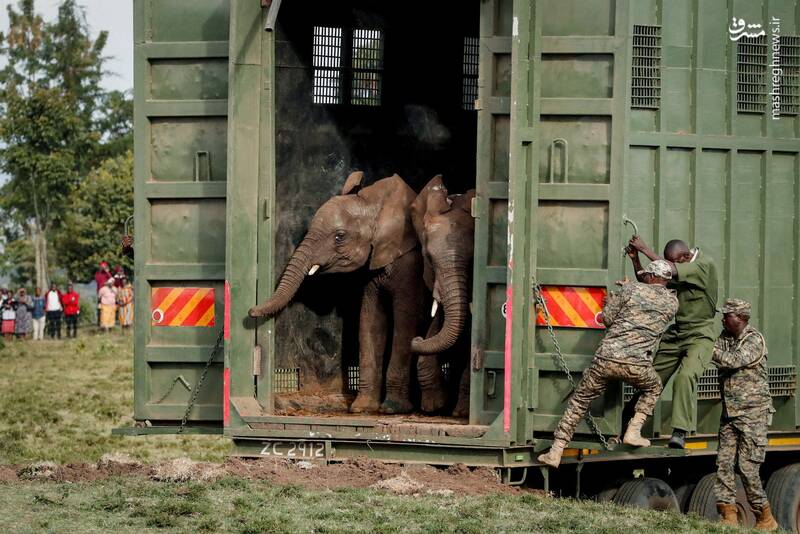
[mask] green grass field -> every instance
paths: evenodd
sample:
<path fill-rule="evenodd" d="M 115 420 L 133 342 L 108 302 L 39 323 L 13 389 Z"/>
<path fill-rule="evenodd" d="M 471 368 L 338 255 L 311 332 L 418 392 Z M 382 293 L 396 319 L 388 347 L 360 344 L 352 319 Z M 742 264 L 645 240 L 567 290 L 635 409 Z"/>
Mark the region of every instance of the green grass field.
<path fill-rule="evenodd" d="M 484 496 L 434 495 L 402 496 L 370 489 L 313 490 L 227 476 L 212 482 L 160 482 L 141 476 L 116 476 L 99 480 L 68 483 L 17 480 L 0 484 L 0 532 L 137 532 L 161 529 L 183 532 L 569 532 L 581 533 L 654 532 L 725 532 L 720 527 L 693 517 L 620 508 L 612 505 L 553 498 L 530 492 Z M 205 436 L 132 438 L 111 436 L 112 427 L 132 424 L 132 339 L 118 334 L 103 336 L 82 332 L 77 340 L 9 343 L 0 351 L 0 465 L 22 466 L 44 460 L 63 464 L 76 462 L 95 463 L 106 453 L 126 453 L 147 463 L 184 456 L 198 460 L 223 461 L 228 445 L 222 438 Z"/>

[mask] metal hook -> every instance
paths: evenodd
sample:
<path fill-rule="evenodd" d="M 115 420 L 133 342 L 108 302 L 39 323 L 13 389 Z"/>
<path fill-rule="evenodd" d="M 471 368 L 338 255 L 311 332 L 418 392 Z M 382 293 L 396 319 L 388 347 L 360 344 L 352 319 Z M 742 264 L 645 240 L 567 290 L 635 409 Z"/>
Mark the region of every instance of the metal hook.
<path fill-rule="evenodd" d="M 132 214 L 131 216 L 127 217 L 124 222 L 124 235 L 130 235 L 129 230 L 129 226 L 130 222 L 135 218 Z"/>
<path fill-rule="evenodd" d="M 623 226 L 630 225 L 633 229 L 634 235 L 639 235 L 638 227 L 636 223 L 625 215 L 622 216 Z M 627 255 L 627 246 L 622 248 L 622 252 L 623 256 Z"/>

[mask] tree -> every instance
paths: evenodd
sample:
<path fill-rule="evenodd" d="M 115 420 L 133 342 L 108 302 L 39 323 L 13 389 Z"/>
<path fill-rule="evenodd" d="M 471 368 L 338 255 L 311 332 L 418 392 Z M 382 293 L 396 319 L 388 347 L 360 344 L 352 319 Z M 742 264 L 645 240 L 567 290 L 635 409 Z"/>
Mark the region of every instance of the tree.
<path fill-rule="evenodd" d="M 67 207 L 66 201 L 83 176 L 105 159 L 125 152 L 130 146 L 131 108 L 124 93 L 107 93 L 101 87 L 107 32 L 101 32 L 96 39 L 91 40 L 85 15 L 73 0 L 64 0 L 55 21 L 47 24 L 35 11 L 34 0 L 19 0 L 17 7 L 8 6 L 9 28 L 7 34 L 0 34 L 0 55 L 5 57 L 6 65 L 0 72 L 0 167 L 10 178 L 0 190 L 0 211 L 5 219 L 16 223 L 34 248 L 36 286 L 48 286 L 48 242 L 50 233 L 58 230 Z"/>
<path fill-rule="evenodd" d="M 125 155 L 107 160 L 89 174 L 68 197 L 69 210 L 64 214 L 63 223 L 55 234 L 54 244 L 60 253 L 60 265 L 66 270 L 69 277 L 74 280 L 89 280 L 100 261 L 108 261 L 111 265 L 118 264 L 130 270 L 132 266 L 131 260 L 122 255 L 119 238 L 122 233 L 125 221 L 133 212 L 133 154 L 129 151 Z"/>

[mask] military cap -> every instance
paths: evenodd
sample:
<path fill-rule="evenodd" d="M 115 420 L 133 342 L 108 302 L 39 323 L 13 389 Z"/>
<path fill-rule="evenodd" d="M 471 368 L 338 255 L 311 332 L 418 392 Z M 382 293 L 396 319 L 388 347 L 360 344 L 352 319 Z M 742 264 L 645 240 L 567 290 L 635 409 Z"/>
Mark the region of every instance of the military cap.
<path fill-rule="evenodd" d="M 643 269 L 637 272 L 638 276 L 647 273 L 668 280 L 672 278 L 672 269 L 669 262 L 665 260 L 654 260 Z"/>
<path fill-rule="evenodd" d="M 735 298 L 727 298 L 722 307 L 722 313 L 724 314 L 733 313 L 750 317 L 751 313 L 751 307 L 750 303 L 744 300 Z"/>

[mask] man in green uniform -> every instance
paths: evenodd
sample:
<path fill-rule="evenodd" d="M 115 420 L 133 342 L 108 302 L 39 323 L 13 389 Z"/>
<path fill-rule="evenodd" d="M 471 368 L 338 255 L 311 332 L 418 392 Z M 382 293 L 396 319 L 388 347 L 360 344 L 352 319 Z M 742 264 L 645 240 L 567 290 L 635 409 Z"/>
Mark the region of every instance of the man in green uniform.
<path fill-rule="evenodd" d="M 714 321 L 718 291 L 717 270 L 713 260 L 698 249 L 691 249 L 682 240 L 671 240 L 664 246 L 664 259 L 668 261 L 672 269 L 673 279 L 668 287 L 677 291 L 679 307 L 674 323 L 662 337 L 658 351 L 654 359 L 654 366 L 664 385 L 674 375 L 671 423 L 674 431 L 667 445 L 673 448 L 684 448 L 686 434 L 695 428 L 697 404 L 696 393 L 698 379 L 709 365 L 716 336 Z M 627 250 L 637 274 L 642 268 L 639 257 L 640 252 L 652 260 L 662 259 L 636 234 L 630 241 Z"/>
<path fill-rule="evenodd" d="M 756 530 L 777 531 L 778 525 L 773 516 L 760 477 L 760 468 L 765 458 L 768 427 L 773 409 L 769 387 L 767 361 L 767 349 L 763 335 L 749 324 L 751 309 L 749 302 L 730 298 L 725 301 L 722 309 L 724 330 L 715 343 L 713 354 L 713 363 L 718 369 L 723 408 L 720 425 L 717 461 L 717 476 L 714 489 L 717 497 L 717 508 L 724 524 L 738 526 L 735 473 L 738 468 L 749 504 L 757 518 Z"/>
<path fill-rule="evenodd" d="M 644 283 L 623 281 L 617 282 L 623 287 L 618 291 L 608 295 L 600 317 L 607 329 L 591 364 L 584 372 L 583 379 L 576 388 L 554 433 L 554 441 L 549 452 L 538 457 L 539 462 L 555 467 L 559 466 L 564 449 L 572 438 L 575 428 L 588 411 L 592 401 L 604 393 L 610 382 L 618 380 L 631 384 L 643 393 L 636 404 L 636 412 L 623 438 L 624 443 L 636 447 L 649 446 L 651 442 L 641 436 L 641 429 L 648 416 L 652 415 L 653 409 L 662 390 L 662 384 L 652 365 L 653 354 L 659 338 L 673 319 L 678 307 L 677 297 L 666 286 L 672 275 L 670 266 L 665 260 L 652 262 L 638 274 Z"/>

